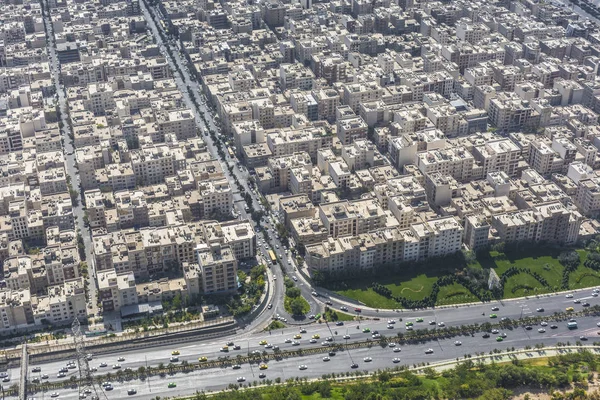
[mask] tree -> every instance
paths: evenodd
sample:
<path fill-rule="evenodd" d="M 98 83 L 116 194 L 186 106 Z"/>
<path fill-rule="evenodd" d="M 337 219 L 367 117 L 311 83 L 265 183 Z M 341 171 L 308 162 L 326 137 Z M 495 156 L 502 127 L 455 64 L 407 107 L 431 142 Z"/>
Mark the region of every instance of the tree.
<path fill-rule="evenodd" d="M 174 297 L 172 301 L 172 307 L 176 310 L 180 310 L 182 307 L 182 298 L 180 293 L 177 293 Z"/>
<path fill-rule="evenodd" d="M 293 315 L 302 315 L 304 312 L 304 301 L 300 297 L 296 297 L 291 301 L 290 306 L 291 311 Z"/>
<path fill-rule="evenodd" d="M 295 287 L 291 287 L 286 290 L 286 294 L 288 297 L 295 298 L 299 297 L 301 294 L 301 292 L 299 288 Z"/>

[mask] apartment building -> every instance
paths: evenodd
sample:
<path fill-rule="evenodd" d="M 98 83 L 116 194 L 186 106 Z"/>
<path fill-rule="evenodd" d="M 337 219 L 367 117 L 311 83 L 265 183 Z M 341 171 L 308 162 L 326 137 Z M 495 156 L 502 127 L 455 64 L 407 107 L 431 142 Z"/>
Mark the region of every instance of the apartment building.
<path fill-rule="evenodd" d="M 120 311 L 122 307 L 138 304 L 138 300 L 135 282 L 135 278 L 133 272 L 122 273 L 118 274 L 115 270 L 110 271 L 98 272 L 98 288 L 99 300 L 104 311 Z"/>
<path fill-rule="evenodd" d="M 307 246 L 305 259 L 310 270 L 342 275 L 356 270 L 361 271 L 369 270 L 376 267 L 423 259 L 429 257 L 439 257 L 457 252 L 461 249 L 463 229 L 457 221 L 452 218 L 442 218 L 425 223 L 415 225 L 408 229 L 389 228 L 377 230 L 375 232 L 337 238 L 330 237 L 324 242 Z"/>
<path fill-rule="evenodd" d="M 524 210 L 511 213 L 496 215 L 492 217 L 492 225 L 496 230 L 501 240 L 507 243 L 522 242 L 547 242 L 565 245 L 573 244 L 577 241 L 581 222 L 581 216 L 566 209 L 562 203 L 552 203 L 535 207 L 530 210 Z"/>
<path fill-rule="evenodd" d="M 417 154 L 417 166 L 424 175 L 430 174 L 437 172 L 451 176 L 459 182 L 466 182 L 471 180 L 473 174 L 474 158 L 464 147 L 455 147 L 453 148 L 430 150 Z"/>
<path fill-rule="evenodd" d="M 196 249 L 196 255 L 198 264 L 201 270 L 203 283 L 202 292 L 207 294 L 233 291 L 238 288 L 237 275 L 238 262 L 234 252 L 230 246 L 217 244 L 211 245 L 199 245 Z"/>
<path fill-rule="evenodd" d="M 155 184 L 163 182 L 166 177 L 174 175 L 176 171 L 184 169 L 186 164 L 185 158 L 179 149 L 171 149 L 164 145 L 156 145 L 145 147 L 139 150 L 131 152 L 131 166 L 135 175 L 136 181 L 142 184 L 147 185 Z"/>

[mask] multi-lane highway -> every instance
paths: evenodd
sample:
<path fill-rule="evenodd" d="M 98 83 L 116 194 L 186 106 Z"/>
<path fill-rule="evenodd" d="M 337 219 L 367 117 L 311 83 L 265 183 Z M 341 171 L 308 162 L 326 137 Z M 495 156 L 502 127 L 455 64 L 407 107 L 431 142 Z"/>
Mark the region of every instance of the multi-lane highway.
<path fill-rule="evenodd" d="M 313 378 L 332 372 L 339 373 L 353 370 L 350 365 L 358 363 L 358 369 L 371 371 L 402 365 L 449 360 L 480 352 L 489 353 L 492 349 L 522 348 L 542 343 L 547 346 L 568 342 L 574 343 L 584 336 L 592 343 L 598 335 L 600 318 L 586 317 L 577 318 L 578 330 L 568 330 L 565 321 L 554 321 L 552 316 L 555 311 L 564 311 L 566 307 L 574 307 L 576 311 L 583 309 L 582 304 L 575 304 L 573 300 L 562 295 L 536 299 L 510 301 L 434 311 L 405 312 L 394 316 L 393 328 L 388 329 L 388 318 L 347 322 L 340 327 L 333 324 L 314 324 L 303 327 L 306 331 L 299 340 L 293 337 L 300 332 L 301 327 L 290 327 L 280 331 L 247 333 L 206 343 L 192 343 L 171 348 L 163 347 L 128 351 L 117 354 L 96 355 L 89 365 L 98 369 L 97 374 L 113 373 L 111 381 L 114 389 L 106 392 L 108 398 L 146 398 L 150 395 L 177 395 L 190 394 L 197 390 L 219 390 L 237 382 L 238 377 L 245 377 L 247 382 L 260 381 L 259 374 L 264 373 L 267 379 L 287 379 L 295 376 Z M 407 332 L 406 322 L 412 322 L 415 329 L 433 328 L 433 320 L 437 329 L 446 329 L 451 326 L 473 323 L 498 322 L 504 317 L 515 319 L 533 315 L 544 316 L 548 325 L 533 325 L 529 330 L 522 326 L 512 329 L 502 329 L 484 339 L 481 333 L 432 341 L 415 345 L 403 345 L 400 352 L 374 343 L 372 347 L 340 351 L 328 361 L 323 361 L 327 349 L 322 343 L 330 336 L 334 343 L 349 344 L 359 341 L 363 342 L 376 331 L 387 337 L 391 343 L 398 332 Z M 232 364 L 226 367 L 209 369 L 163 377 L 153 376 L 143 381 L 135 380 L 119 382 L 114 377 L 118 369 L 113 369 L 115 364 L 119 364 L 121 370 L 128 368 L 135 370 L 142 366 L 156 367 L 161 363 L 167 366 L 174 350 L 179 350 L 178 361 L 198 362 L 200 356 L 214 361 L 219 357 L 229 356 Z M 267 370 L 260 370 L 258 364 L 241 364 L 239 369 L 233 369 L 238 354 L 245 355 L 254 351 L 274 352 L 260 344 L 261 340 L 278 347 L 282 351 L 315 348 L 323 348 L 323 353 L 297 357 L 284 358 L 280 361 L 267 361 Z M 49 381 L 69 380 L 71 375 L 76 375 L 77 369 L 69 369 L 65 377 L 57 378 L 58 371 L 67 364 L 67 359 L 38 365 L 32 364 L 29 369 L 40 366 L 42 371 L 31 374 L 31 378 L 47 373 Z M 595 305 L 600 304 L 597 297 L 593 297 L 590 290 L 574 296 Z M 219 349 L 231 340 L 242 348 L 225 353 Z M 59 398 L 72 398 L 78 395 L 74 389 L 62 389 Z M 16 379 L 19 373 L 18 369 L 9 370 L 9 378 Z M 137 394 L 129 396 L 127 390 L 135 387 Z M 503 332 L 507 335 L 501 342 L 496 340 Z M 314 343 L 309 343 L 315 334 L 320 336 Z M 306 370 L 300 370 L 299 365 L 307 365 Z M 176 387 L 168 388 L 170 382 L 176 383 Z M 300 345 L 294 345 L 291 340 L 297 340 Z M 489 317 L 491 313 L 498 315 L 493 319 Z M 425 354 L 428 349 L 433 350 L 432 354 Z M 371 357 L 373 361 L 365 361 L 365 357 Z M 362 332 L 368 327 L 371 332 Z M 544 311 L 536 311 L 543 306 Z M 119 362 L 118 357 L 125 358 Z"/>

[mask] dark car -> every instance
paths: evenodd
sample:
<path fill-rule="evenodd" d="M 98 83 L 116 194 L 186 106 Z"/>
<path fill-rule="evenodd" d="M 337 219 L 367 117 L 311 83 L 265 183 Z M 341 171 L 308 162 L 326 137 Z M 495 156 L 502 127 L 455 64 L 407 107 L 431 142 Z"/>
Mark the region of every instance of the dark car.
<path fill-rule="evenodd" d="M 489 338 L 490 336 L 490 334 L 488 333 L 484 333 L 482 337 L 485 338 Z"/>
<path fill-rule="evenodd" d="M 352 370 L 353 369 L 354 369 L 358 368 L 358 364 L 354 363 L 351 365 Z"/>

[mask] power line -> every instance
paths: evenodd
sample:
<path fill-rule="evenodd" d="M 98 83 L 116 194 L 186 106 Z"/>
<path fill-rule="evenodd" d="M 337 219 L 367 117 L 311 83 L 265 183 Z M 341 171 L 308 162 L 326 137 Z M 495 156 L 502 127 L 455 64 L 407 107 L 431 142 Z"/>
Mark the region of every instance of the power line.
<path fill-rule="evenodd" d="M 76 355 L 80 378 L 78 387 L 79 389 L 79 399 L 85 399 L 89 397 L 93 400 L 100 400 L 100 396 L 99 393 L 101 393 L 103 399 L 108 400 L 104 391 L 98 391 L 92 375 L 92 372 L 89 366 L 88 355 L 85 350 L 84 337 L 81 331 L 80 322 L 76 316 L 72 324 L 72 331 L 76 348 Z"/>

